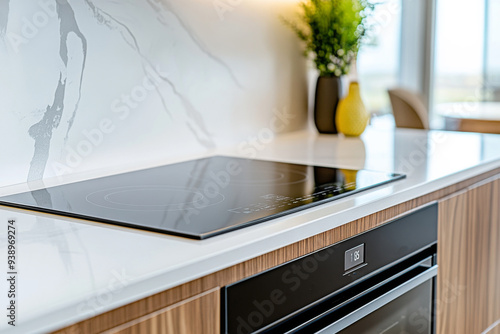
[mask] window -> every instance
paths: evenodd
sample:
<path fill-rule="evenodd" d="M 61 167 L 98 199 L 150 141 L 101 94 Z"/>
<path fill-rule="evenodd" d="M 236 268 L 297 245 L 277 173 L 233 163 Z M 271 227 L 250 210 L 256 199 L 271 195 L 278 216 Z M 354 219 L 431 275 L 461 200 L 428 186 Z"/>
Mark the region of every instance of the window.
<path fill-rule="evenodd" d="M 383 114 L 391 112 L 390 102 L 387 89 L 398 86 L 399 71 L 401 12 L 401 0 L 387 0 L 382 2 L 378 2 L 369 20 L 369 24 L 372 28 L 370 35 L 370 44 L 362 46 L 359 53 L 357 62 L 360 86 L 364 101 L 368 110 L 375 114 Z"/>
<path fill-rule="evenodd" d="M 486 0 L 486 21 L 485 26 L 486 30 L 485 45 L 484 83 L 485 85 L 485 99 L 487 100 L 500 101 L 500 34 L 497 33 L 500 31 L 500 21 L 497 19 L 500 14 L 500 0 Z"/>
<path fill-rule="evenodd" d="M 436 34 L 434 93 L 434 104 L 448 102 L 463 101 L 473 99 L 482 99 L 484 96 L 476 96 L 481 90 L 483 83 L 483 76 L 484 16 L 485 11 L 484 0 L 471 2 L 470 0 L 437 0 L 437 7 Z"/>
<path fill-rule="evenodd" d="M 435 77 L 435 96 L 434 103 L 463 101 L 472 99 L 490 101 L 500 101 L 500 35 L 496 32 L 500 31 L 500 23 L 497 19 L 500 14 L 500 0 L 481 0 L 473 3 L 468 0 L 438 0 L 437 15 L 436 46 Z"/>

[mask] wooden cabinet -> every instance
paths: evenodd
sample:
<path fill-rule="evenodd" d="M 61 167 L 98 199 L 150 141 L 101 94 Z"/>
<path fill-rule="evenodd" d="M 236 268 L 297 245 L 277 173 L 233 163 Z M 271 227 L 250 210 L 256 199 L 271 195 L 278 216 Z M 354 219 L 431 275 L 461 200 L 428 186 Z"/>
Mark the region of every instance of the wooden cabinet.
<path fill-rule="evenodd" d="M 135 320 L 129 322 L 105 332 L 111 334 L 139 334 L 143 333 L 160 334 L 188 334 L 192 333 L 203 334 L 220 334 L 220 291 L 218 288 L 188 299 Z"/>
<path fill-rule="evenodd" d="M 437 334 L 462 333 L 467 334 L 500 333 L 500 180 L 496 179 L 473 187 L 440 201 L 439 206 L 438 261 L 439 266 L 438 275 L 437 300 Z"/>

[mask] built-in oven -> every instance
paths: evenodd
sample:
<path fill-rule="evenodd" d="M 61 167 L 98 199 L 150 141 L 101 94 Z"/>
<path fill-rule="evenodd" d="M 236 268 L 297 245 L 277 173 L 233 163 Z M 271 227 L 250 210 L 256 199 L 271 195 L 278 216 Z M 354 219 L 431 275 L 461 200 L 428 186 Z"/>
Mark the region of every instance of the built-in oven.
<path fill-rule="evenodd" d="M 395 220 L 361 234 L 226 287 L 222 289 L 222 332 L 231 334 L 262 333 L 377 333 L 383 334 L 398 333 L 414 334 L 434 333 L 434 307 L 437 266 L 437 204 L 434 203 Z"/>

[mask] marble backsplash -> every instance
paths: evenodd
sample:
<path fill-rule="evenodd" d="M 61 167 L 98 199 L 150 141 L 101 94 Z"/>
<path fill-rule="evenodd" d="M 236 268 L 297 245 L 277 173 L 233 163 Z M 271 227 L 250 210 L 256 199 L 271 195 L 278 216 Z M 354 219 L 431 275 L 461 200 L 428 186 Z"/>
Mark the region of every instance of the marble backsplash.
<path fill-rule="evenodd" d="M 0 186 L 113 166 L 126 166 L 140 161 L 153 162 L 178 156 L 211 152 L 214 148 L 241 144 L 243 150 L 251 137 L 268 140 L 272 133 L 289 131 L 305 127 L 307 122 L 307 98 L 306 67 L 296 37 L 280 22 L 280 15 L 292 15 L 295 1 L 272 0 L 54 0 L 22 1 L 0 0 Z"/>

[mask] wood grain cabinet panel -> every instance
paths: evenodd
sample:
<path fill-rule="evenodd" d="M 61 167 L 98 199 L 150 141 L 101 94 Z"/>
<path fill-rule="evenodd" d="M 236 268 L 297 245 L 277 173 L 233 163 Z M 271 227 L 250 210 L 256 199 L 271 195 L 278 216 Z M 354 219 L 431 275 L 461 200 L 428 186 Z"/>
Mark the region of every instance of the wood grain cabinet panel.
<path fill-rule="evenodd" d="M 437 333 L 442 334 L 483 334 L 500 334 L 500 255 L 500 180 L 496 179 L 465 191 L 439 202 L 438 258 L 437 313 Z"/>
<path fill-rule="evenodd" d="M 199 334 L 220 334 L 220 289 L 218 288 L 178 303 L 135 320 L 129 322 L 110 330 L 104 333 L 123 334 L 140 334 L 144 333 L 155 334 L 190 334 L 194 333 Z"/>

